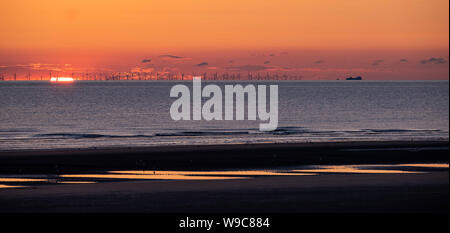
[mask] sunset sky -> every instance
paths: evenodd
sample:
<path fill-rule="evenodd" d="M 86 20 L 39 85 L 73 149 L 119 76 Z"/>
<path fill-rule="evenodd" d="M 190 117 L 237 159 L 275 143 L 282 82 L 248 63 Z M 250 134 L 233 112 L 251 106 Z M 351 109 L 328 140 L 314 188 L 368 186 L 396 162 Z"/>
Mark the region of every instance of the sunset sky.
<path fill-rule="evenodd" d="M 293 0 L 166 0 L 162 1 L 148 0 L 89 0 L 18 0 L 12 1 L 0 0 L 0 73 L 10 76 L 12 72 L 33 74 L 51 70 L 58 72 L 104 71 L 169 72 L 274 72 L 299 74 L 305 79 L 334 79 L 349 76 L 362 75 L 368 79 L 449 79 L 449 0 L 319 0 L 315 1 Z"/>

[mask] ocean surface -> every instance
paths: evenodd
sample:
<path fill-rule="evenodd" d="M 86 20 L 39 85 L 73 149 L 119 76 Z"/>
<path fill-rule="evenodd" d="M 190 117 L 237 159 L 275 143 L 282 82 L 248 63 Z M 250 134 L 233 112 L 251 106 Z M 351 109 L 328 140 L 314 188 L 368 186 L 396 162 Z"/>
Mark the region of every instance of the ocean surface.
<path fill-rule="evenodd" d="M 0 150 L 47 149 L 149 146 L 168 145 L 268 143 L 297 142 L 348 141 L 437 140 L 449 140 L 449 81 L 312 81 L 248 82 L 242 81 L 202 82 L 203 86 L 212 83 L 222 86 L 226 84 L 275 84 L 279 85 L 279 119 L 278 130 L 271 132 L 262 132 L 258 130 L 261 121 L 173 121 L 170 116 L 170 106 L 175 99 L 169 97 L 171 86 L 181 83 L 191 88 L 193 82 L 158 81 L 80 81 L 70 84 L 53 84 L 41 81 L 19 82 L 0 81 Z"/>

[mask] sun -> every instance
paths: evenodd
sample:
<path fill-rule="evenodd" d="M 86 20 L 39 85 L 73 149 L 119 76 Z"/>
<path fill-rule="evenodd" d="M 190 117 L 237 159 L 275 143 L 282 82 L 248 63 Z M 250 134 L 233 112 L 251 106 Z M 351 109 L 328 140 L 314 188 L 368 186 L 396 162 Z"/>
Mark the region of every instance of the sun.
<path fill-rule="evenodd" d="M 51 77 L 50 82 L 55 83 L 73 83 L 74 81 L 75 80 L 71 77 Z"/>

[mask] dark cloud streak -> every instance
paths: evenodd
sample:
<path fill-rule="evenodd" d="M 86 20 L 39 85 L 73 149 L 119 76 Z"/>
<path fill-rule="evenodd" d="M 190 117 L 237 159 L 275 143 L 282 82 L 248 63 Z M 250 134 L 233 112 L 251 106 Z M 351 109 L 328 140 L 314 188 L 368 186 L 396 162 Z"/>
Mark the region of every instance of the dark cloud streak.
<path fill-rule="evenodd" d="M 207 66 L 210 65 L 206 62 L 201 62 L 203 63 L 196 64 L 196 66 L 201 67 Z"/>
<path fill-rule="evenodd" d="M 381 59 L 378 60 L 375 60 L 372 64 L 372 66 L 377 66 L 385 61 Z"/>
<path fill-rule="evenodd" d="M 426 64 L 430 63 L 435 64 L 444 64 L 448 62 L 443 58 L 436 58 L 432 57 L 432 58 L 422 60 L 422 61 L 419 62 L 422 64 Z"/>
<path fill-rule="evenodd" d="M 163 55 L 158 56 L 161 58 L 166 58 L 177 59 L 181 59 L 185 58 L 180 56 L 170 55 L 165 54 Z"/>
<path fill-rule="evenodd" d="M 261 71 L 269 69 L 269 67 L 257 65 L 246 65 L 242 66 L 238 66 L 226 67 L 224 68 L 228 70 L 241 71 Z"/>

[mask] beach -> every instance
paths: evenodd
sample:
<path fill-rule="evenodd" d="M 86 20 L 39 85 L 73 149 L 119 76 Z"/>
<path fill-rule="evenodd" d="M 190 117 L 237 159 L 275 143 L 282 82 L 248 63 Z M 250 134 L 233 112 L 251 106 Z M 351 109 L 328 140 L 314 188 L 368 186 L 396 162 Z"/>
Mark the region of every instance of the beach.
<path fill-rule="evenodd" d="M 449 138 L 450 133 L 449 36 L 449 0 L 326 1 L 284 0 L 251 1 L 207 0 L 185 1 L 106 1 L 17 0 L 0 2 L 0 27 L 4 36 L 0 38 L 0 223 L 37 229 L 82 231 L 108 228 L 157 232 L 270 232 L 335 231 L 407 231 L 421 229 L 425 232 L 442 231 L 449 208 Z"/>
<path fill-rule="evenodd" d="M 45 174 L 52 179 L 71 182 L 60 182 L 22 183 L 23 188 L 0 188 L 0 212 L 134 212 L 157 213 L 282 213 L 375 212 L 448 212 L 448 141 L 396 142 L 381 142 L 266 144 L 216 145 L 130 148 L 104 148 L 72 150 L 40 150 L 0 152 L 0 174 L 4 177 L 34 177 Z M 128 173 L 135 176 L 115 179 L 105 175 Z M 84 183 L 72 179 L 84 177 Z M 150 178 L 142 178 L 138 176 L 146 174 Z M 166 180 L 161 174 L 167 174 Z M 21 185 L 13 182 L 8 184 Z"/>

